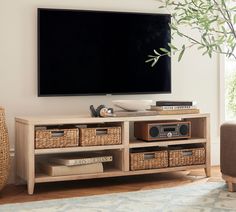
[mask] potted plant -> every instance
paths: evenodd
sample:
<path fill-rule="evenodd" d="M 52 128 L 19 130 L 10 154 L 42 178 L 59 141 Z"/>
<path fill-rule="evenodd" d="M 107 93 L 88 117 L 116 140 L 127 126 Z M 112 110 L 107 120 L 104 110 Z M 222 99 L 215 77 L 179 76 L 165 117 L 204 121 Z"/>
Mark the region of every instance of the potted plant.
<path fill-rule="evenodd" d="M 187 48 L 197 47 L 201 51 L 203 55 L 207 54 L 211 58 L 213 53 L 218 53 L 236 59 L 236 52 L 234 51 L 236 47 L 236 33 L 235 29 L 236 19 L 236 6 L 235 2 L 228 0 L 183 0 L 179 1 L 171 0 L 158 0 L 161 4 L 160 8 L 166 8 L 169 12 L 171 14 L 172 20 L 170 24 L 172 38 L 178 36 L 186 38 L 186 42 L 180 46 L 175 44 L 174 39 L 172 39 L 173 42 L 168 44 L 173 55 L 178 54 L 178 61 L 180 61 Z M 163 48 L 154 51 L 154 54 L 149 56 L 148 62 L 153 66 L 157 63 L 160 58 L 164 56 L 171 56 L 170 50 Z M 200 35 L 199 37 L 195 37 L 182 31 L 183 27 L 193 31 L 197 31 Z"/>

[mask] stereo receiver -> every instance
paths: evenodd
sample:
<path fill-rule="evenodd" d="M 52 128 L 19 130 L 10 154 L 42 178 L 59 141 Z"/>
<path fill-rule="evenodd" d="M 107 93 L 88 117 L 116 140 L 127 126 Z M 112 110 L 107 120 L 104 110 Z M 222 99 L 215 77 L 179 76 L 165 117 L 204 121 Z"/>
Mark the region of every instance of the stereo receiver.
<path fill-rule="evenodd" d="M 170 121 L 166 122 L 135 122 L 134 125 L 134 136 L 138 139 L 149 141 L 163 140 L 176 139 L 190 138 L 191 136 L 191 122 L 189 121 Z"/>

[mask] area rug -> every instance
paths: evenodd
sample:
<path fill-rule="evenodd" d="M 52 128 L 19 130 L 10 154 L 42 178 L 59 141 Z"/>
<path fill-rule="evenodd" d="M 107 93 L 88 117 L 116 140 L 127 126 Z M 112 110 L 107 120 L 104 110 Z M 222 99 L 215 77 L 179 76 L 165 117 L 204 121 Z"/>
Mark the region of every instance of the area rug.
<path fill-rule="evenodd" d="M 236 192 L 234 193 L 227 192 L 227 188 L 223 182 L 204 182 L 206 183 L 191 184 L 169 188 L 148 190 L 132 192 L 118 193 L 105 195 L 101 195 L 53 200 L 42 201 L 23 203 L 0 205 L 0 212 L 17 212 L 30 211 L 37 212 L 41 211 L 50 212 L 78 212 L 128 212 L 132 211 L 137 212 L 167 211 L 180 212 L 222 212 L 236 211 Z"/>

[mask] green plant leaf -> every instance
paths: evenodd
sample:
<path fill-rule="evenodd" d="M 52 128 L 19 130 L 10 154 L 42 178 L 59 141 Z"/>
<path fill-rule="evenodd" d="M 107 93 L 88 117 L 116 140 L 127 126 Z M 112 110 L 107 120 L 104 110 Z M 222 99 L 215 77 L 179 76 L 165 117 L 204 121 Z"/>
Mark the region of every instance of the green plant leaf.
<path fill-rule="evenodd" d="M 160 55 L 160 53 L 158 53 L 155 49 L 153 50 L 156 55 Z"/>
<path fill-rule="evenodd" d="M 164 48 L 160 48 L 161 51 L 165 53 L 166 53 L 170 52 L 168 50 Z"/>
<path fill-rule="evenodd" d="M 176 48 L 173 44 L 169 43 L 168 44 L 168 45 L 171 49 L 176 50 L 178 50 L 177 47 Z"/>
<path fill-rule="evenodd" d="M 155 59 L 153 58 L 146 60 L 145 63 L 148 63 L 153 61 Z"/>
<path fill-rule="evenodd" d="M 234 24 L 236 24 L 236 13 L 234 16 Z"/>
<path fill-rule="evenodd" d="M 185 51 L 185 44 L 184 46 L 183 44 L 182 49 L 180 53 L 178 58 L 178 62 L 181 60 Z"/>
<path fill-rule="evenodd" d="M 153 63 L 151 65 L 153 68 L 155 65 L 158 61 L 160 57 L 157 57 L 153 59 Z"/>

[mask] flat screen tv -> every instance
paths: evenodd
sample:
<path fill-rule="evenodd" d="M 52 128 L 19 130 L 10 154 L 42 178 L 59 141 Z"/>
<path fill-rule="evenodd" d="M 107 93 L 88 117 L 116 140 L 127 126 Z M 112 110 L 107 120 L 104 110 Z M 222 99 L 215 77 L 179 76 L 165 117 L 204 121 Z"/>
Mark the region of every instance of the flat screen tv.
<path fill-rule="evenodd" d="M 122 94 L 138 94 L 167 93 L 171 93 L 171 60 L 168 56 L 162 57 L 154 67 L 145 62 L 149 55 L 153 54 L 153 50 L 162 47 L 167 48 L 171 38 L 169 25 L 170 19 L 170 14 L 164 14 L 98 11 L 53 9 L 39 8 L 38 11 L 38 96 L 62 96 L 85 95 Z"/>

